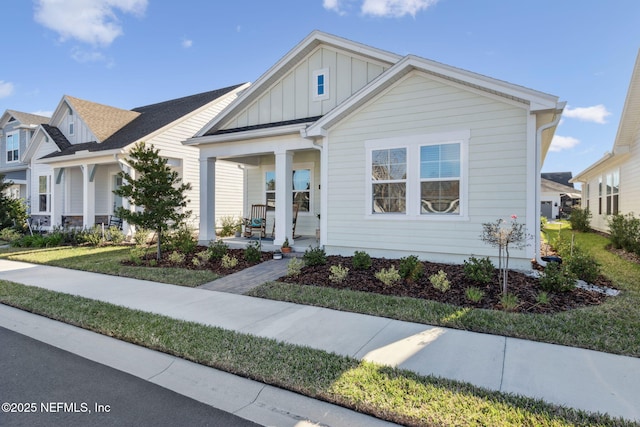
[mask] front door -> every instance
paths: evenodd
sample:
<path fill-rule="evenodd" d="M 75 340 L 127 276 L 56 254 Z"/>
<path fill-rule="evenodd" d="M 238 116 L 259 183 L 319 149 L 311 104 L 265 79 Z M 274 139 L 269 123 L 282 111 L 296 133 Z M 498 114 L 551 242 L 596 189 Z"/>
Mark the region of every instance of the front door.
<path fill-rule="evenodd" d="M 548 219 L 552 219 L 552 202 L 550 201 L 542 201 L 541 204 L 541 216 L 543 216 L 547 218 Z"/>

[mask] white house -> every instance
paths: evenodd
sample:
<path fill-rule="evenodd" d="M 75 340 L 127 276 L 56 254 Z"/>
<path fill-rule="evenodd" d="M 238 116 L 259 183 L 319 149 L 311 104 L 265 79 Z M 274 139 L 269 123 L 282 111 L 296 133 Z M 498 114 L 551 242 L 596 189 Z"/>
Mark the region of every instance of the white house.
<path fill-rule="evenodd" d="M 123 168 L 127 168 L 126 154 L 132 146 L 141 141 L 155 146 L 185 182 L 191 183 L 192 189 L 187 195 L 190 201 L 187 207 L 197 216 L 199 209 L 199 175 L 198 150 L 181 144 L 182 140 L 193 135 L 238 96 L 249 85 L 243 84 L 127 110 L 120 109 L 68 96 L 63 97 L 48 124 L 40 125 L 25 155 L 25 160 L 31 163 L 31 214 L 33 223 L 45 229 L 55 226 L 91 227 L 96 224 L 106 224 L 117 207 L 128 204 L 112 193 L 121 183 L 117 173 Z M 236 164 L 222 163 L 216 174 L 219 192 L 224 194 L 218 218 L 223 215 L 241 216 L 242 212 L 243 173 Z"/>
<path fill-rule="evenodd" d="M 568 182 L 573 178 L 571 172 L 562 172 L 558 173 L 541 173 L 541 215 L 550 220 L 565 218 L 569 215 L 574 207 L 580 204 L 581 195 L 579 190 L 574 188 L 572 183 Z"/>
<path fill-rule="evenodd" d="M 496 250 L 481 242 L 482 224 L 515 215 L 535 238 L 535 243 L 511 255 L 515 265 L 527 268 L 538 251 L 540 169 L 564 106 L 554 96 L 411 55 L 401 56 L 315 30 L 296 46 L 184 145 L 200 148 L 201 206 L 200 241 L 212 240 L 219 194 L 212 184 L 220 160 L 238 162 L 247 170 L 246 206 L 266 203 L 275 207 L 268 220 L 275 222 L 275 245 L 281 244 L 286 238 L 295 245 L 291 228 L 294 199 L 300 206 L 296 234 L 313 234 L 320 214 L 320 242 L 329 254 L 352 255 L 355 250 L 365 250 L 373 256 L 399 257 L 414 254 L 428 260 L 460 263 L 471 255 L 496 256 Z"/>
<path fill-rule="evenodd" d="M 600 231 L 609 232 L 608 219 L 611 215 L 632 213 L 640 216 L 640 52 L 635 64 L 618 129 L 612 150 L 606 153 L 602 158 L 574 177 L 572 182 L 582 182 L 582 206 L 589 209 L 592 214 L 591 227 Z"/>
<path fill-rule="evenodd" d="M 13 182 L 8 190 L 11 197 L 27 199 L 27 184 L 29 180 L 29 164 L 22 160 L 23 154 L 31 143 L 33 135 L 39 125 L 49 121 L 49 117 L 21 112 L 13 110 L 6 110 L 0 118 L 0 174 L 4 175 L 6 181 Z"/>

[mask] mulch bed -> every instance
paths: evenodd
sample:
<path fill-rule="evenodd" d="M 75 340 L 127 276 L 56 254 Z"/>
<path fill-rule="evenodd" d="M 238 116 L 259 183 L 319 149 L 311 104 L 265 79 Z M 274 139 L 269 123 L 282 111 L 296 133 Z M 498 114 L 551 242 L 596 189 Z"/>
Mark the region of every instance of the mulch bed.
<path fill-rule="evenodd" d="M 303 283 L 309 285 L 376 293 L 379 294 L 431 300 L 463 307 L 503 310 L 500 303 L 501 291 L 496 270 L 492 284 L 486 285 L 474 282 L 464 277 L 463 266 L 428 262 L 424 262 L 424 275 L 415 282 L 403 280 L 392 286 L 387 286 L 375 278 L 374 274 L 384 268 L 394 267 L 399 268 L 399 260 L 372 258 L 372 267 L 367 270 L 357 270 L 352 267 L 352 257 L 328 256 L 326 265 L 304 267 L 299 276 L 282 277 L 279 281 L 291 283 Z M 535 300 L 541 290 L 537 279 L 511 270 L 508 277 L 508 292 L 517 296 L 519 305 L 512 311 L 526 313 L 555 313 L 582 307 L 601 304 L 607 297 L 603 293 L 576 288 L 568 292 L 548 292 L 550 299 L 548 304 L 540 304 Z M 445 272 L 451 285 L 450 289 L 445 292 L 435 289 L 428 278 L 441 270 Z M 329 280 L 330 268 L 335 265 L 341 265 L 350 269 L 347 278 L 341 283 L 335 283 Z M 479 288 L 484 292 L 484 298 L 478 303 L 472 303 L 465 296 L 465 289 L 472 286 Z M 611 287 L 611 283 L 602 276 L 596 285 Z"/>

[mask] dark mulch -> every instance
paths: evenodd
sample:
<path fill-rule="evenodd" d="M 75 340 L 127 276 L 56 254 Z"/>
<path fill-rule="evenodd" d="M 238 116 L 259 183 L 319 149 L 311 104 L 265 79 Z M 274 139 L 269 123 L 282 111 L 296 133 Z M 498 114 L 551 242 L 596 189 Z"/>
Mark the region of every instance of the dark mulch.
<path fill-rule="evenodd" d="M 392 286 L 386 286 L 373 275 L 382 269 L 394 266 L 399 270 L 399 260 L 372 258 L 372 267 L 367 270 L 357 270 L 352 267 L 351 257 L 329 256 L 325 265 L 304 267 L 300 275 L 280 278 L 281 281 L 291 283 L 303 283 L 309 285 L 376 293 L 386 295 L 425 299 L 465 307 L 502 310 L 500 302 L 501 292 L 496 271 L 492 283 L 488 285 L 476 283 L 466 278 L 461 265 L 455 265 L 424 262 L 424 275 L 415 282 L 404 280 Z M 519 303 L 514 311 L 526 313 L 554 313 L 581 307 L 601 304 L 607 298 L 603 293 L 576 288 L 569 292 L 549 292 L 550 300 L 548 304 L 539 304 L 535 299 L 541 291 L 537 279 L 515 271 L 509 271 L 508 292 L 517 296 Z M 428 278 L 441 270 L 445 272 L 451 285 L 450 289 L 445 292 L 435 289 Z M 341 265 L 350 269 L 347 278 L 341 283 L 335 283 L 329 280 L 331 266 Z M 465 289 L 472 286 L 484 290 L 484 298 L 478 303 L 472 303 L 465 297 Z M 611 283 L 602 277 L 597 284 L 610 287 Z"/>

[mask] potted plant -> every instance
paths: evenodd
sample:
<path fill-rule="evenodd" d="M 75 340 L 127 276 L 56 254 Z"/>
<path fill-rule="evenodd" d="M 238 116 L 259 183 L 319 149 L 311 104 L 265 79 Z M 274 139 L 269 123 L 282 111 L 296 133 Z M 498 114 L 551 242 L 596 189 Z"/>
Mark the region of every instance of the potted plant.
<path fill-rule="evenodd" d="M 235 229 L 235 237 L 241 237 L 241 236 L 243 221 L 241 218 L 239 218 L 236 224 Z"/>
<path fill-rule="evenodd" d="M 290 253 L 292 249 L 289 244 L 288 238 L 285 238 L 285 239 L 281 247 L 281 252 L 284 253 Z"/>

